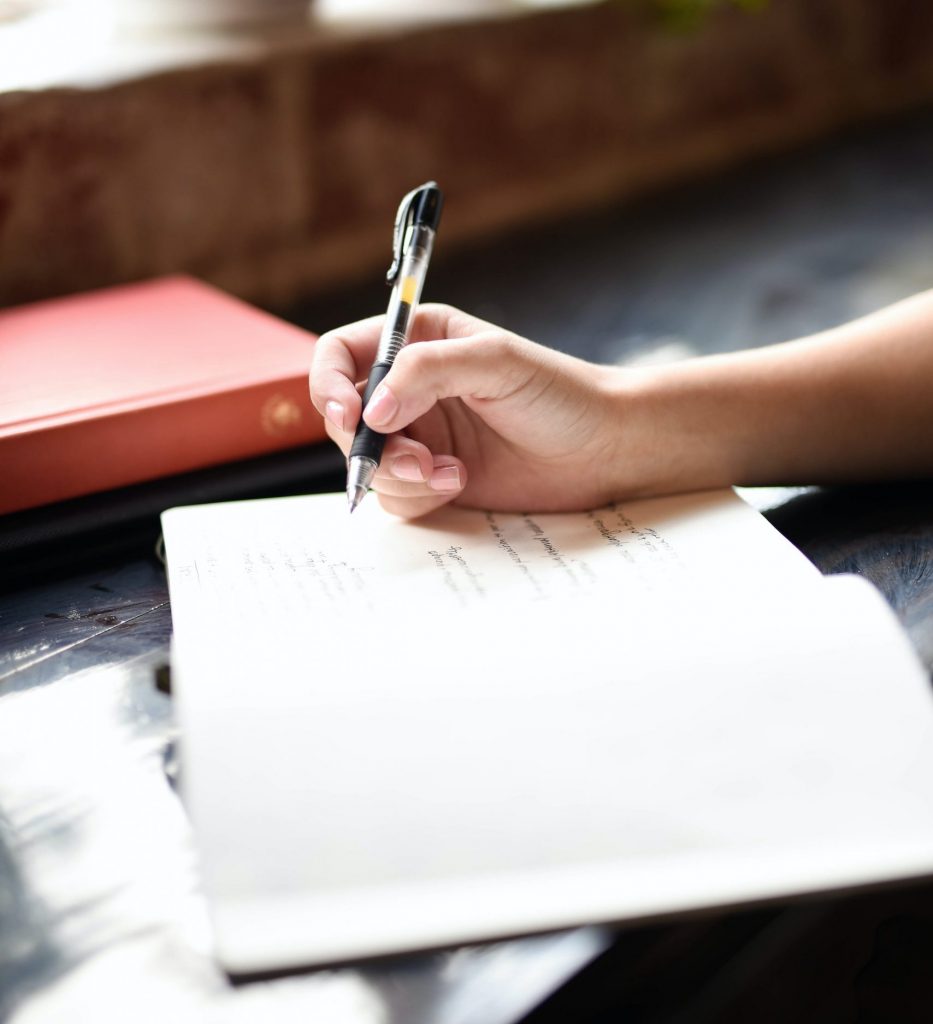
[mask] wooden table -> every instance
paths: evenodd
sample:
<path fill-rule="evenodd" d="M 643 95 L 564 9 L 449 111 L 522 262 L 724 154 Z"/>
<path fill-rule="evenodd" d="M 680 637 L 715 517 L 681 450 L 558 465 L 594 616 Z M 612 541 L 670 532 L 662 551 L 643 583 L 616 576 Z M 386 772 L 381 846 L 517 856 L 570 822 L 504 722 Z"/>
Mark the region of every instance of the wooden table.
<path fill-rule="evenodd" d="M 574 974 L 579 979 L 533 1018 L 585 1021 L 612 992 L 613 1005 L 641 1007 L 625 1019 L 648 1020 L 679 992 L 698 1006 L 694 1019 L 723 1020 L 804 930 L 813 932 L 813 905 L 617 933 L 595 928 L 232 988 L 210 960 L 210 937 L 186 820 L 173 788 L 177 768 L 171 699 L 155 685 L 155 668 L 166 661 L 171 622 L 164 572 L 156 559 L 141 549 L 118 560 L 10 591 L 0 601 L 0 1015 L 17 1010 L 30 1022 L 88 1019 L 205 1019 L 227 1021 L 304 1019 L 361 1024 L 514 1024 Z M 933 278 L 932 116 L 920 115 L 644 204 L 540 230 L 531 235 L 444 258 L 441 243 L 427 292 L 559 348 L 604 361 L 655 359 L 762 344 L 828 326 L 923 287 Z M 928 667 L 933 668 L 933 484 L 758 492 L 750 497 L 825 572 L 858 572 L 875 582 L 888 597 Z M 288 312 L 318 330 L 380 310 L 385 293 L 374 285 Z M 666 995 L 639 983 L 667 978 Z M 719 960 L 697 958 L 700 948 L 719 949 Z"/>

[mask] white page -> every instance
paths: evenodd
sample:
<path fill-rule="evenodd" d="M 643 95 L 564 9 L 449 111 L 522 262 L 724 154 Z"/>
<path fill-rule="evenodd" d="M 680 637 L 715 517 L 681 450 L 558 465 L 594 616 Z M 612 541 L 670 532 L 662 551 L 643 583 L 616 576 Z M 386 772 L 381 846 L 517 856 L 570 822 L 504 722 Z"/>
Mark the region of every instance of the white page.
<path fill-rule="evenodd" d="M 442 524 L 401 524 L 370 506 L 365 519 L 349 524 L 340 496 L 174 510 L 164 517 L 175 625 L 174 667 L 183 735 L 184 790 L 195 826 L 222 959 L 231 970 L 255 970 L 381 953 L 599 920 L 612 920 L 914 874 L 933 867 L 933 718 L 924 675 L 881 600 L 866 585 L 826 584 L 765 522 L 728 494 L 627 504 L 621 533 L 617 511 L 589 516 L 496 517 L 497 534 L 482 513 L 447 512 Z"/>
<path fill-rule="evenodd" d="M 510 610 L 517 603 L 575 599 L 587 595 L 613 600 L 653 592 L 669 593 L 686 584 L 721 585 L 734 594 L 800 586 L 804 580 L 821 578 L 813 565 L 730 490 L 639 501 L 587 513 L 522 515 L 447 508 L 424 520 L 405 522 L 384 514 L 373 497 L 350 516 L 341 494 L 209 505 L 168 511 L 162 518 L 172 568 L 172 597 L 177 631 L 190 614 L 223 614 L 225 622 L 280 622 L 301 609 L 312 615 L 382 609 L 403 587 L 422 607 L 440 615 L 486 605 Z"/>

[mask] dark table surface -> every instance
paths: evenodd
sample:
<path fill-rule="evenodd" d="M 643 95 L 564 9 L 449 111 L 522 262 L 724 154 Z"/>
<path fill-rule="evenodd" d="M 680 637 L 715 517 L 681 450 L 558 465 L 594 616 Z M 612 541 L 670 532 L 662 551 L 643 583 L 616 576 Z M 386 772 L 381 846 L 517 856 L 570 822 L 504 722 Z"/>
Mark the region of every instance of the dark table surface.
<path fill-rule="evenodd" d="M 89 1019 L 248 1021 L 298 1018 L 359 1024 L 513 1024 L 588 964 L 612 962 L 616 971 L 674 959 L 726 929 L 736 950 L 758 933 L 748 917 L 617 933 L 595 928 L 233 987 L 211 962 L 209 932 L 186 819 L 173 788 L 175 736 L 170 697 L 155 686 L 154 669 L 167 660 L 171 621 L 164 571 L 148 548 L 10 590 L 0 598 L 0 1015 L 31 1022 Z M 918 114 L 645 202 L 444 258 L 442 246 L 428 286 L 429 297 L 443 299 L 556 347 L 604 361 L 662 360 L 762 344 L 823 328 L 928 286 L 933 276 L 933 114 Z M 882 487 L 759 490 L 746 495 L 826 573 L 855 572 L 870 578 L 891 602 L 928 668 L 933 669 L 933 484 L 909 483 Z M 384 292 L 374 284 L 288 312 L 316 331 L 378 311 Z M 800 913 L 771 914 L 768 934 L 795 935 Z M 706 963 L 694 988 L 706 990 L 724 972 Z M 674 1019 L 644 1009 L 625 1020 Z M 563 1006 L 561 1020 L 583 1020 L 585 1014 Z"/>

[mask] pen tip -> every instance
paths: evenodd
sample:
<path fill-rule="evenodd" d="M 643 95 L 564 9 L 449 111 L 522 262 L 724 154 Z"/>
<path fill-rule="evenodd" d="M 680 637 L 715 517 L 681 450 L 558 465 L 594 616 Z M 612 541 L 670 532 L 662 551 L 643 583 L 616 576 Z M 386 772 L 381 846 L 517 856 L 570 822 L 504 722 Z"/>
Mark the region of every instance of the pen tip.
<path fill-rule="evenodd" d="M 348 489 L 348 496 L 349 512 L 352 513 L 359 505 L 366 492 L 366 488 L 358 485 Z"/>

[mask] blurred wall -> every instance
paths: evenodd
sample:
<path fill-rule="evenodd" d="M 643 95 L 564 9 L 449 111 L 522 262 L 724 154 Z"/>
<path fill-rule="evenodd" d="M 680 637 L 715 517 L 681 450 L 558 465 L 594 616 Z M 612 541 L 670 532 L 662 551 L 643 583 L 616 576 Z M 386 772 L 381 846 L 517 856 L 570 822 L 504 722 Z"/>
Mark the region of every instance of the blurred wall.
<path fill-rule="evenodd" d="M 484 22 L 341 32 L 321 25 L 251 57 L 143 76 L 101 87 L 0 93 L 0 305 L 177 271 L 191 272 L 257 302 L 280 304 L 368 275 L 387 262 L 391 218 L 401 194 L 427 178 L 437 178 L 449 196 L 443 227 L 445 246 L 627 196 L 818 136 L 839 126 L 933 101 L 933 4 L 922 0 L 773 0 L 754 13 L 723 5 L 695 29 L 679 32 L 651 17 L 640 0 L 532 12 L 518 10 Z"/>

